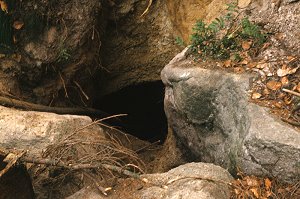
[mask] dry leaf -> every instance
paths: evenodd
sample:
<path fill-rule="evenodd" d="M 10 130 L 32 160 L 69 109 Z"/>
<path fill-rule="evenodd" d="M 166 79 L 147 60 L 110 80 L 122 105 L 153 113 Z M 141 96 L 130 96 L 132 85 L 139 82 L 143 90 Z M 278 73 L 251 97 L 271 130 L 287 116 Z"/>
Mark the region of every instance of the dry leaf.
<path fill-rule="evenodd" d="M 270 45 L 271 47 L 271 43 L 267 42 L 263 44 L 262 49 L 265 49 L 269 47 Z"/>
<path fill-rule="evenodd" d="M 259 198 L 259 194 L 257 188 L 251 188 L 250 190 L 256 198 Z"/>
<path fill-rule="evenodd" d="M 5 1 L 1 0 L 0 1 L 0 6 L 2 11 L 8 13 L 8 7 Z"/>
<path fill-rule="evenodd" d="M 296 57 L 292 56 L 288 56 L 287 58 L 289 63 L 290 62 L 291 62 L 297 59 Z"/>
<path fill-rule="evenodd" d="M 240 62 L 239 63 L 243 65 L 246 65 L 250 62 L 246 59 L 245 59 Z M 253 63 L 252 66 L 253 67 L 249 66 L 251 68 L 253 68 L 254 67 Z M 250 64 L 249 63 L 249 65 L 250 65 Z"/>
<path fill-rule="evenodd" d="M 245 72 L 245 69 L 242 67 L 235 67 L 234 70 L 235 73 L 241 73 Z"/>
<path fill-rule="evenodd" d="M 244 180 L 246 180 L 246 183 L 248 186 L 255 187 L 260 185 L 259 180 L 252 176 L 253 177 L 246 176 Z"/>
<path fill-rule="evenodd" d="M 238 195 L 242 192 L 238 189 L 234 189 L 235 194 Z"/>
<path fill-rule="evenodd" d="M 265 95 L 269 95 L 270 93 L 270 92 L 266 87 L 263 91 L 264 96 Z"/>
<path fill-rule="evenodd" d="M 269 67 L 270 64 L 268 63 L 260 63 L 262 64 L 258 64 L 257 63 L 256 68 L 261 69 Z"/>
<path fill-rule="evenodd" d="M 13 23 L 13 27 L 17 30 L 19 30 L 23 27 L 24 23 L 21 21 L 16 21 Z"/>
<path fill-rule="evenodd" d="M 286 95 L 283 100 L 284 100 L 284 103 L 288 105 L 290 105 L 292 103 L 293 99 L 293 98 Z"/>
<path fill-rule="evenodd" d="M 299 82 L 296 88 L 297 91 L 300 92 L 300 82 Z"/>
<path fill-rule="evenodd" d="M 0 58 L 2 58 L 6 56 L 5 54 L 0 54 Z"/>
<path fill-rule="evenodd" d="M 280 77 L 287 76 L 285 75 L 290 75 L 296 73 L 299 67 L 293 68 L 294 69 L 283 67 L 282 68 L 277 70 L 277 75 Z"/>
<path fill-rule="evenodd" d="M 268 81 L 266 85 L 267 87 L 268 88 L 272 90 L 277 90 L 281 88 L 282 84 L 282 83 L 277 81 L 271 80 L 269 81 Z"/>
<path fill-rule="evenodd" d="M 277 108 L 282 108 L 282 103 L 280 102 L 275 102 L 274 106 Z"/>
<path fill-rule="evenodd" d="M 262 95 L 260 93 L 256 92 L 254 93 L 253 93 L 251 98 L 253 99 L 257 99 L 261 98 Z"/>
<path fill-rule="evenodd" d="M 270 190 L 272 182 L 267 178 L 265 180 L 265 186 L 266 190 Z"/>
<path fill-rule="evenodd" d="M 285 189 L 281 188 L 280 187 L 277 191 L 278 194 L 281 194 L 285 192 Z"/>
<path fill-rule="evenodd" d="M 266 67 L 262 69 L 267 76 L 269 77 L 273 76 L 273 72 L 271 71 L 270 67 Z"/>
<path fill-rule="evenodd" d="M 283 33 L 276 33 L 275 36 L 276 39 L 281 40 L 285 37 L 285 34 Z"/>
<path fill-rule="evenodd" d="M 11 57 L 18 62 L 20 62 L 22 57 L 20 54 L 12 54 L 12 56 Z"/>
<path fill-rule="evenodd" d="M 278 94 L 277 98 L 279 99 L 283 99 L 286 95 L 286 94 L 282 92 Z"/>
<path fill-rule="evenodd" d="M 243 40 L 242 45 L 243 50 L 249 50 L 251 46 L 252 42 L 250 41 L 244 41 Z"/>
<path fill-rule="evenodd" d="M 256 64 L 254 63 L 250 63 L 246 65 L 248 66 L 246 67 L 252 68 L 256 67 Z"/>
<path fill-rule="evenodd" d="M 16 36 L 14 34 L 13 36 L 13 43 L 16 44 L 17 42 Z"/>
<path fill-rule="evenodd" d="M 281 82 L 283 86 L 287 86 L 289 83 L 288 77 L 284 76 L 286 77 L 283 77 L 281 78 Z"/>
<path fill-rule="evenodd" d="M 268 198 L 271 196 L 272 196 L 272 191 L 267 191 L 265 195 L 267 199 Z"/>
<path fill-rule="evenodd" d="M 224 67 L 228 68 L 229 67 L 231 66 L 231 60 L 229 59 L 225 61 L 224 62 Z"/>

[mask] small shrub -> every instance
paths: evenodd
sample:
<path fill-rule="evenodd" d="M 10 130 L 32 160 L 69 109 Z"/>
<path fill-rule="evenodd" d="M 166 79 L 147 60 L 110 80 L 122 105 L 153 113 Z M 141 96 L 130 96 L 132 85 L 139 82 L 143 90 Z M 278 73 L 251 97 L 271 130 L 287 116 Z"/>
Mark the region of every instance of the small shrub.
<path fill-rule="evenodd" d="M 185 44 L 182 38 L 178 36 L 175 38 L 175 43 L 179 46 L 185 46 Z"/>
<path fill-rule="evenodd" d="M 71 55 L 68 49 L 64 48 L 62 48 L 59 53 L 57 60 L 57 62 L 67 62 L 71 57 Z"/>
<path fill-rule="evenodd" d="M 261 28 L 250 21 L 246 17 L 240 20 L 237 20 L 238 15 L 237 4 L 233 3 L 227 5 L 227 13 L 223 16 L 217 18 L 209 24 L 207 24 L 202 20 L 198 20 L 195 25 L 193 29 L 194 34 L 191 35 L 191 42 L 190 51 L 195 55 L 204 59 L 210 58 L 220 60 L 224 60 L 228 59 L 232 57 L 237 61 L 242 59 L 238 52 L 242 50 L 242 42 L 246 40 L 251 40 L 251 47 L 260 47 L 266 40 L 266 35 L 262 33 Z"/>

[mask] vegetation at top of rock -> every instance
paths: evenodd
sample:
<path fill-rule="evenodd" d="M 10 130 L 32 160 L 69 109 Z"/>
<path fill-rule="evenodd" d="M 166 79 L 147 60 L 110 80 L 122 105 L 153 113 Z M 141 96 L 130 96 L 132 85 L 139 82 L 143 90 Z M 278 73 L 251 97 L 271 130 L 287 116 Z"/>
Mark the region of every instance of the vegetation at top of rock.
<path fill-rule="evenodd" d="M 176 37 L 175 38 L 175 43 L 179 46 L 185 46 L 185 44 L 182 38 L 178 36 Z"/>
<path fill-rule="evenodd" d="M 193 29 L 194 32 L 191 36 L 191 44 L 190 49 L 193 55 L 200 58 L 204 59 L 213 58 L 211 59 L 223 60 L 230 59 L 233 61 L 241 61 L 244 56 L 240 53 L 243 51 L 249 51 L 250 55 L 254 55 L 258 48 L 261 47 L 264 42 L 266 42 L 267 36 L 262 30 L 259 26 L 251 22 L 247 17 L 239 18 L 239 12 L 237 9 L 237 3 L 231 3 L 227 5 L 227 12 L 225 15 L 215 19 L 209 24 L 207 24 L 201 19 L 197 21 Z M 251 49 L 256 49 L 252 51 Z"/>

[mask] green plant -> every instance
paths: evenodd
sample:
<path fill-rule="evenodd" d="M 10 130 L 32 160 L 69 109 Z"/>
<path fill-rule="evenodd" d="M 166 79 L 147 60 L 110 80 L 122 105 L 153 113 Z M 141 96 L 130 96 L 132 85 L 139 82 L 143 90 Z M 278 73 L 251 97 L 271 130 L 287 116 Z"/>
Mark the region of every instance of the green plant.
<path fill-rule="evenodd" d="M 250 22 L 248 18 L 246 17 L 241 20 L 242 31 L 241 32 L 241 37 L 245 39 L 251 39 L 253 40 L 259 45 L 263 44 L 266 40 L 266 34 L 263 34 L 261 31 L 260 27 Z"/>
<path fill-rule="evenodd" d="M 251 40 L 254 47 L 258 47 L 266 41 L 266 35 L 262 33 L 260 27 L 250 22 L 248 18 L 244 18 L 240 20 L 236 20 L 239 14 L 237 8 L 237 3 L 226 4 L 228 5 L 227 12 L 225 15 L 215 19 L 210 24 L 206 24 L 203 20 L 198 20 L 195 25 L 193 29 L 193 33 L 191 36 L 191 42 L 190 49 L 193 54 L 199 56 L 203 59 L 211 58 L 221 60 L 229 59 L 233 54 L 234 61 L 241 61 L 242 58 L 239 56 L 238 51 L 242 50 L 242 42 L 245 40 Z"/>
<path fill-rule="evenodd" d="M 178 36 L 175 38 L 175 43 L 179 46 L 185 46 L 185 44 L 182 38 Z"/>
<path fill-rule="evenodd" d="M 64 62 L 68 61 L 71 57 L 71 55 L 68 49 L 64 48 L 63 47 L 59 53 L 57 60 L 57 62 Z"/>

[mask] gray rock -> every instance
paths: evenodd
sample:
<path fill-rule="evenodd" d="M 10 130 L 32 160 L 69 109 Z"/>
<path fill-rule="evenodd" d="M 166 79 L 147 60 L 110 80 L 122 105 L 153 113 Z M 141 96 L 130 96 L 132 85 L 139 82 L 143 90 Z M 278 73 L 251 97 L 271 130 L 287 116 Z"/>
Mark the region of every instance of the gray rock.
<path fill-rule="evenodd" d="M 90 187 L 85 187 L 87 188 L 84 188 L 80 190 L 72 195 L 66 198 L 67 199 L 103 199 L 106 197 L 99 193 L 100 192 L 95 189 Z"/>
<path fill-rule="evenodd" d="M 122 198 L 139 199 L 213 199 L 226 199 L 230 197 L 230 188 L 227 184 L 233 180 L 232 176 L 224 169 L 215 165 L 207 163 L 188 163 L 175 168 L 165 173 L 149 174 L 142 175 L 141 178 L 148 180 L 148 183 L 144 183 L 140 180 L 136 180 L 134 184 L 134 179 L 126 179 L 119 181 L 119 185 L 115 186 L 115 189 L 110 192 L 105 196 L 98 191 L 95 187 L 88 187 L 80 190 L 66 199 L 92 199 L 97 198 L 118 199 Z"/>
<path fill-rule="evenodd" d="M 64 115 L 60 115 L 52 113 L 39 112 L 29 111 L 23 111 L 4 107 L 0 105 L 0 146 L 6 148 L 26 149 L 30 151 L 30 153 L 38 154 L 44 150 L 48 146 L 60 140 L 69 133 L 75 132 L 78 129 L 92 122 L 91 118 L 86 116 Z M 95 127 L 94 125 L 88 128 L 89 131 L 98 132 L 99 135 L 103 135 L 101 130 L 103 129 Z"/>
<path fill-rule="evenodd" d="M 198 65 L 184 58 L 184 53 L 180 54 L 163 69 L 161 74 L 163 82 L 166 86 L 165 95 L 165 110 L 169 124 L 174 132 L 180 139 L 185 146 L 191 150 L 194 155 L 204 162 L 214 163 L 223 167 L 232 172 L 238 167 L 248 174 L 274 176 L 282 180 L 289 181 L 295 181 L 299 180 L 300 172 L 300 135 L 299 131 L 284 123 L 268 113 L 268 109 L 261 107 L 248 101 L 249 97 L 247 93 L 253 77 L 248 74 L 237 75 L 220 70 L 206 69 L 202 68 Z"/>
<path fill-rule="evenodd" d="M 142 199 L 189 199 L 226 199 L 230 197 L 230 190 L 227 184 L 233 179 L 228 172 L 220 167 L 212 164 L 204 163 L 187 163 L 189 164 L 182 165 L 169 171 L 165 173 L 157 174 L 150 174 L 143 176 L 152 183 L 159 185 L 168 185 L 164 187 L 154 186 L 150 187 L 142 191 L 141 196 Z M 179 179 L 169 184 L 170 180 L 174 180 Z M 204 180 L 206 179 L 212 179 L 210 180 Z"/>

